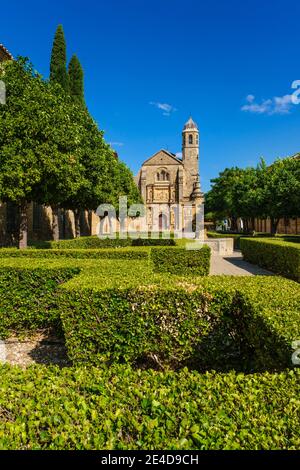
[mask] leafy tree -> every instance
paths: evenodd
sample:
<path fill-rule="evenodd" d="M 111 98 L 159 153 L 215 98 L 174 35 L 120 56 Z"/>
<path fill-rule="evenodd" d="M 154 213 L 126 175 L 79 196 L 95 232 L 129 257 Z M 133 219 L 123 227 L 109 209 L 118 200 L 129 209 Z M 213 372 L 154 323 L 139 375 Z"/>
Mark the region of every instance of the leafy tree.
<path fill-rule="evenodd" d="M 20 59 L 19 61 L 9 62 L 2 66 L 0 74 L 1 79 L 5 81 L 6 87 L 6 104 L 0 107 L 0 199 L 5 202 L 11 202 L 16 204 L 20 210 L 19 244 L 20 248 L 27 247 L 27 213 L 28 203 L 33 200 L 33 195 L 36 187 L 42 180 L 42 173 L 40 162 L 44 152 L 43 143 L 37 137 L 42 130 L 42 123 L 40 119 L 41 108 L 40 103 L 42 92 L 42 82 L 39 76 L 34 72 L 32 67 L 26 60 Z"/>
<path fill-rule="evenodd" d="M 264 217 L 270 217 L 271 221 L 271 230 L 274 235 L 276 232 L 280 218 L 291 218 L 300 216 L 300 160 L 293 158 L 277 159 L 271 166 L 265 168 L 263 182 L 263 213 Z"/>
<path fill-rule="evenodd" d="M 20 213 L 19 246 L 24 249 L 27 245 L 27 212 L 28 204 L 33 201 L 49 205 L 53 208 L 54 220 L 54 238 L 58 237 L 58 228 L 56 218 L 56 209 L 65 198 L 75 194 L 82 183 L 82 169 L 79 156 L 82 129 L 78 123 L 78 107 L 65 94 L 59 85 L 43 81 L 41 77 L 33 71 L 32 65 L 24 58 L 17 61 L 5 64 L 2 73 L 6 85 L 7 95 L 6 105 L 0 107 L 1 126 L 0 131 L 0 199 L 6 202 L 17 203 Z"/>
<path fill-rule="evenodd" d="M 127 195 L 129 204 L 140 201 L 140 195 L 132 174 L 125 164 L 116 159 L 113 151 L 104 141 L 103 136 L 103 132 L 99 131 L 97 125 L 86 110 L 82 110 L 80 115 L 85 116 L 81 133 L 82 138 L 81 145 L 80 162 L 83 173 L 82 183 L 76 194 L 68 198 L 64 203 L 64 207 L 73 210 L 75 219 L 75 227 L 76 237 L 80 236 L 81 229 L 80 224 L 80 212 L 87 210 L 96 210 L 100 204 L 111 204 L 117 209 L 119 200 L 119 196 Z"/>
<path fill-rule="evenodd" d="M 234 168 L 228 168 L 221 172 L 218 178 L 212 179 L 212 189 L 206 194 L 206 208 L 207 212 L 214 212 L 217 218 L 221 219 L 225 217 L 231 219 L 231 226 L 233 230 L 237 230 L 237 220 L 236 201 L 234 193 L 234 188 L 243 171 L 236 167 Z"/>
<path fill-rule="evenodd" d="M 69 91 L 69 86 L 68 75 L 66 66 L 67 62 L 66 43 L 63 29 L 62 25 L 59 25 L 56 31 L 54 39 L 51 57 L 50 70 L 50 80 L 54 82 L 59 83 L 63 89 L 67 92 Z"/>
<path fill-rule="evenodd" d="M 84 75 L 82 67 L 80 62 L 76 55 L 74 54 L 71 59 L 68 67 L 69 87 L 69 91 L 71 96 L 76 103 L 80 105 L 85 105 L 84 94 Z"/>
<path fill-rule="evenodd" d="M 227 217 L 231 219 L 233 228 L 235 228 L 234 222 L 239 218 L 243 218 L 245 229 L 249 230 L 249 219 L 253 228 L 254 224 L 254 219 L 258 217 L 266 218 L 270 216 L 271 222 L 271 230 L 274 235 L 276 233 L 279 221 L 282 218 L 300 217 L 300 158 L 286 158 L 275 161 L 269 168 L 262 159 L 260 163 L 256 168 L 249 168 L 243 169 L 235 168 L 227 169 L 220 173 L 219 177 L 213 180 L 212 189 L 206 194 L 206 211 L 213 212 L 215 218 L 222 218 Z"/>

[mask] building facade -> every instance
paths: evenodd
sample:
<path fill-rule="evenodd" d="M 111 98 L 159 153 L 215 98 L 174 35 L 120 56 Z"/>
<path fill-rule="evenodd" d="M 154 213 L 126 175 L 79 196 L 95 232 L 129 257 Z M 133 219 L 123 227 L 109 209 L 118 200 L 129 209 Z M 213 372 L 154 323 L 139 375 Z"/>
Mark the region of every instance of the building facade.
<path fill-rule="evenodd" d="M 205 199 L 200 187 L 199 164 L 199 130 L 197 125 L 191 117 L 184 126 L 182 133 L 182 159 L 178 158 L 175 154 L 163 149 L 160 150 L 144 162 L 136 178 L 137 183 L 146 207 L 147 230 L 151 231 L 174 230 L 181 228 L 177 226 L 178 215 L 176 210 L 188 211 L 192 211 L 195 217 L 195 204 L 201 204 Z"/>

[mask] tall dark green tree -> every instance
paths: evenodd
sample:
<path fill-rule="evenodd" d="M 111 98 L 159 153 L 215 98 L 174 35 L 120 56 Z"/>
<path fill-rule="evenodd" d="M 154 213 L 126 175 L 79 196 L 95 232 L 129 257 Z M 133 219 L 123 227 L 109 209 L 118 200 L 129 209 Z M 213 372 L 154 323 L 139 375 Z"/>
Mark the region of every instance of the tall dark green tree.
<path fill-rule="evenodd" d="M 56 31 L 54 39 L 51 57 L 50 70 L 50 79 L 51 81 L 59 83 L 66 92 L 69 92 L 69 83 L 67 69 L 67 64 L 66 43 L 63 29 L 62 25 L 59 25 Z"/>
<path fill-rule="evenodd" d="M 69 65 L 68 69 L 69 85 L 69 92 L 75 103 L 81 105 L 85 105 L 84 92 L 84 75 L 82 67 L 78 57 L 74 54 L 71 59 Z"/>

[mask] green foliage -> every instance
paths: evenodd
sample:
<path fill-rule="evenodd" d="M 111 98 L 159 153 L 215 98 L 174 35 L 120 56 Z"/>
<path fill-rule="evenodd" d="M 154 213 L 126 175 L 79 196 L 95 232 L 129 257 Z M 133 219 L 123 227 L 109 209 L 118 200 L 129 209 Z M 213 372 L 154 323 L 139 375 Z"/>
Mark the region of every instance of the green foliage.
<path fill-rule="evenodd" d="M 250 371 L 291 367 L 292 342 L 300 337 L 300 291 L 298 283 L 275 277 L 217 277 L 183 276 L 167 273 L 153 273 L 147 259 L 147 248 L 137 248 L 120 251 L 134 251 L 143 253 L 143 259 L 87 259 L 63 257 L 50 259 L 28 258 L 1 258 L 0 266 L 1 322 L 1 336 L 7 335 L 12 329 L 20 333 L 25 328 L 39 328 L 59 324 L 62 317 L 70 358 L 77 363 L 101 364 L 105 362 L 125 361 L 136 365 L 179 368 L 185 365 L 202 370 L 210 368 L 225 370 L 233 368 Z"/>
<path fill-rule="evenodd" d="M 151 258 L 155 272 L 166 272 L 183 275 L 188 274 L 192 274 L 200 276 L 209 274 L 210 262 L 210 249 L 207 245 L 202 248 L 194 250 L 188 250 L 184 248 L 152 248 L 151 253 Z"/>
<path fill-rule="evenodd" d="M 109 367 L 60 369 L 56 367 L 35 366 L 26 370 L 1 365 L 0 434 L 0 449 L 19 450 L 123 450 L 129 449 L 142 450 L 238 450 L 300 449 L 298 414 L 300 387 L 300 374 L 297 370 L 273 374 L 242 375 L 233 372 L 226 374 L 189 372 L 185 369 L 177 373 L 171 371 L 161 372 L 135 370 L 127 366 L 114 366 Z"/>
<path fill-rule="evenodd" d="M 123 239 L 118 237 L 114 238 L 99 238 L 96 236 L 88 236 L 74 239 L 66 240 L 42 242 L 31 242 L 31 247 L 35 247 L 39 249 L 48 248 L 63 250 L 66 249 L 88 249 L 111 248 L 117 248 L 134 246 L 138 247 L 157 246 L 176 246 L 176 242 L 173 238 L 169 239 L 146 239 L 140 238 L 136 239 L 128 238 Z"/>
<path fill-rule="evenodd" d="M 113 248 L 127 247 L 131 245 L 131 240 L 126 238 L 127 239 L 114 238 L 116 239 L 106 238 L 101 239 L 96 236 L 90 236 L 88 237 L 81 237 L 77 239 L 63 240 L 56 242 L 52 241 L 48 242 L 51 248 L 56 249 L 62 250 L 67 249 L 78 249 L 76 248 L 85 249 Z"/>
<path fill-rule="evenodd" d="M 132 246 L 176 246 L 176 242 L 173 238 L 167 239 L 159 238 L 161 239 L 149 238 L 140 238 L 136 239 L 132 239 Z"/>
<path fill-rule="evenodd" d="M 0 107 L 1 126 L 0 131 L 0 197 L 2 201 L 15 203 L 20 206 L 26 216 L 26 205 L 32 201 L 51 206 L 55 213 L 59 206 L 77 211 L 84 210 L 94 210 L 102 203 L 118 204 L 119 196 L 127 195 L 129 204 L 140 201 L 138 189 L 134 182 L 132 173 L 124 164 L 117 160 L 108 145 L 104 142 L 103 135 L 85 108 L 75 103 L 54 80 L 49 83 L 42 80 L 27 60 L 21 59 L 17 61 L 7 62 L 0 71 L 0 78 L 5 80 L 7 95 L 6 105 Z M 27 220 L 23 220 L 24 232 L 27 231 Z"/>
<path fill-rule="evenodd" d="M 298 244 L 277 239 L 263 239 L 255 238 L 253 239 L 247 238 L 245 239 L 241 239 L 241 249 L 245 260 L 258 265 L 271 271 L 300 282 L 300 248 Z"/>
<path fill-rule="evenodd" d="M 74 101 L 79 105 L 85 106 L 84 91 L 84 75 L 82 67 L 78 57 L 74 54 L 71 59 L 68 68 L 69 90 L 71 96 Z"/>
<path fill-rule="evenodd" d="M 69 91 L 69 84 L 67 71 L 66 66 L 67 61 L 66 48 L 66 43 L 63 28 L 61 24 L 57 28 L 54 39 L 51 57 L 50 70 L 50 80 L 57 83 L 67 92 Z"/>
<path fill-rule="evenodd" d="M 58 331 L 61 331 L 60 313 L 57 306 L 59 302 L 57 288 L 59 284 L 66 281 L 80 271 L 77 267 L 53 270 L 49 269 L 19 269 L 16 267 L 9 267 L 5 268 L 0 266 L 0 295 L 1 299 L 0 312 L 0 338 L 6 337 L 13 330 L 23 334 L 28 330 L 37 330 L 43 328 L 54 328 Z"/>
<path fill-rule="evenodd" d="M 38 258 L 47 259 L 63 258 L 84 259 L 128 259 L 126 260 L 135 259 L 149 259 L 149 251 L 146 249 L 139 249 L 141 250 L 127 248 L 113 249 L 109 249 L 105 248 L 101 249 L 88 249 L 72 248 L 58 249 L 26 250 L 26 251 L 11 249 L 1 249 L 1 258 L 19 258 L 40 259 Z"/>
<path fill-rule="evenodd" d="M 228 168 L 221 172 L 218 178 L 212 180 L 212 189 L 206 194 L 206 211 L 213 213 L 215 219 L 222 219 L 227 218 L 231 219 L 232 230 L 236 230 L 236 222 L 237 218 L 243 218 L 245 230 L 247 230 L 249 220 L 252 220 L 252 225 L 255 217 L 270 218 L 272 227 L 272 233 L 276 233 L 278 223 L 280 218 L 300 217 L 300 160 L 293 158 L 277 159 L 271 166 L 267 167 L 263 159 L 256 168 L 248 168 L 244 169 L 236 168 Z"/>

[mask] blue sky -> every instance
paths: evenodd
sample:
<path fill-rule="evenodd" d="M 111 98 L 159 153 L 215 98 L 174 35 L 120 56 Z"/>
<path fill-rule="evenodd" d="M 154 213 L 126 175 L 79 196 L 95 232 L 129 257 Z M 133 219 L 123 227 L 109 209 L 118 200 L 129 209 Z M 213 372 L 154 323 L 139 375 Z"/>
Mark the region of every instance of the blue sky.
<path fill-rule="evenodd" d="M 209 189 L 211 179 L 226 167 L 255 165 L 263 155 L 269 163 L 277 157 L 300 152 L 300 107 L 291 102 L 291 83 L 300 78 L 300 2 L 292 0 L 183 0 L 65 0 L 21 1 L 11 0 L 4 7 L 5 20 L 1 21 L 0 41 L 15 55 L 29 56 L 35 66 L 46 78 L 49 74 L 49 62 L 54 32 L 59 23 L 63 23 L 68 47 L 68 57 L 76 52 L 84 67 L 86 100 L 91 113 L 105 133 L 106 140 L 113 143 L 120 156 L 136 174 L 143 161 L 162 147 L 176 153 L 181 151 L 181 132 L 184 122 L 192 115 L 200 129 L 200 159 L 202 187 L 205 191 Z"/>

